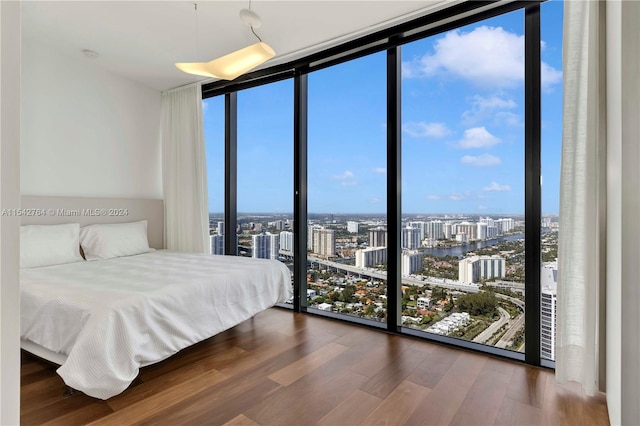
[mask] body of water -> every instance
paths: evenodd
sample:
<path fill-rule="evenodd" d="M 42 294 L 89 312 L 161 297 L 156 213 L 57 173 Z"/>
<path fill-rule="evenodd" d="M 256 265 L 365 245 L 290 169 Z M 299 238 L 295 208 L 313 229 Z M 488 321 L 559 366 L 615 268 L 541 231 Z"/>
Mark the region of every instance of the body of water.
<path fill-rule="evenodd" d="M 524 237 L 524 233 L 501 237 L 494 239 L 481 241 L 477 241 L 462 245 L 446 248 L 442 247 L 430 248 L 424 248 L 420 250 L 422 254 L 440 257 L 450 256 L 463 257 L 468 252 L 472 252 L 484 248 L 492 246 L 504 241 L 513 241 L 525 238 Z"/>

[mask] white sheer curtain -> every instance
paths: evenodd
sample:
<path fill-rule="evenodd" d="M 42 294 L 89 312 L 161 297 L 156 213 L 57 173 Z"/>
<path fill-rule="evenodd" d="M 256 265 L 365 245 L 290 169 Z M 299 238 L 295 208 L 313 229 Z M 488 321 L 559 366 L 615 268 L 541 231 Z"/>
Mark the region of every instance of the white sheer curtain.
<path fill-rule="evenodd" d="M 560 233 L 559 237 L 556 354 L 556 376 L 559 383 L 574 381 L 581 384 L 586 394 L 593 395 L 599 390 L 598 378 L 600 357 L 599 334 L 602 276 L 604 266 L 603 249 L 605 238 L 601 231 L 606 218 L 602 211 L 606 198 L 606 174 L 604 166 L 606 145 L 606 112 L 604 91 L 606 81 L 602 66 L 604 62 L 602 3 L 595 1 L 565 1 L 564 18 L 563 63 L 564 89 L 562 159 L 560 202 Z"/>
<path fill-rule="evenodd" d="M 205 151 L 203 129 L 201 88 L 199 84 L 192 85 L 162 93 L 162 119 L 161 134 L 163 150 L 163 183 L 165 214 L 165 248 L 175 251 L 208 253 L 208 231 L 209 227 Z"/>

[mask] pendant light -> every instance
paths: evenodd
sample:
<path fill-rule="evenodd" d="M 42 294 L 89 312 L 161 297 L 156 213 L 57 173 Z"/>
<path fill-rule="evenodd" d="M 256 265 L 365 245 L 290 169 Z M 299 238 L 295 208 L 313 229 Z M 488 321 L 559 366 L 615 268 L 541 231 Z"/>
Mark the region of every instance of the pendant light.
<path fill-rule="evenodd" d="M 240 18 L 246 25 L 250 27 L 251 31 L 258 40 L 258 42 L 208 62 L 182 63 L 175 63 L 176 67 L 186 73 L 202 76 L 222 79 L 227 80 L 232 80 L 245 73 L 275 56 L 275 52 L 268 44 L 264 43 L 261 39 L 255 32 L 254 28 L 259 28 L 261 25 L 261 21 L 258 15 L 250 9 L 242 9 L 239 14 Z M 196 19 L 196 32 L 198 32 L 197 23 L 197 16 Z M 197 4 L 195 4 L 196 15 L 197 13 Z"/>

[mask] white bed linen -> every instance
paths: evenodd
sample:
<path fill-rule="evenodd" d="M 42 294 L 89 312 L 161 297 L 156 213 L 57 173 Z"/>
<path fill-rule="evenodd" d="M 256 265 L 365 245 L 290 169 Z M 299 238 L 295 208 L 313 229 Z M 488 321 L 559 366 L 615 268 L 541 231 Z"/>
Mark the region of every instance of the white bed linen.
<path fill-rule="evenodd" d="M 21 270 L 21 338 L 34 342 L 50 350 L 67 355 L 67 360 L 57 371 L 67 385 L 96 398 L 107 399 L 124 391 L 137 375 L 140 367 L 162 360 L 184 348 L 234 326 L 276 303 L 285 301 L 291 297 L 290 271 L 279 261 L 226 256 L 177 253 L 161 251 L 113 259 Z"/>

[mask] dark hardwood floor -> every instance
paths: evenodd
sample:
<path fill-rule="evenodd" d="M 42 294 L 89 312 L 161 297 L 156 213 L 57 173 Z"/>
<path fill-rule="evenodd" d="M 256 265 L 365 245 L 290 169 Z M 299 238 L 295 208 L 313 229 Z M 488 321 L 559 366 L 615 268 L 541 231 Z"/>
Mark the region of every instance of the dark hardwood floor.
<path fill-rule="evenodd" d="M 605 397 L 587 398 L 574 389 L 556 385 L 553 372 L 411 338 L 396 336 L 337 321 L 273 308 L 266 311 L 232 329 L 182 351 L 170 359 L 143 369 L 131 388 L 105 402 L 77 393 L 65 398 L 63 384 L 53 365 L 22 352 L 21 421 L 23 425 L 50 424 L 66 425 L 95 424 L 117 425 L 140 424 L 183 425 L 404 425 L 456 424 L 465 425 L 609 425 Z"/>

